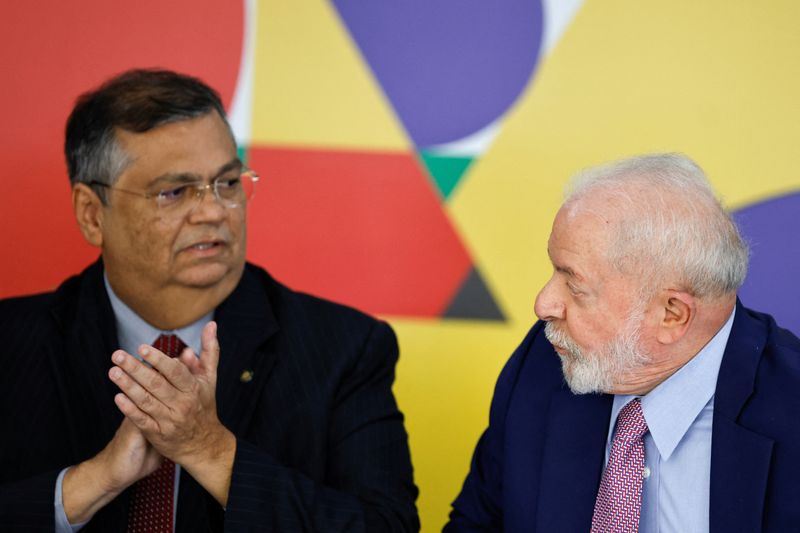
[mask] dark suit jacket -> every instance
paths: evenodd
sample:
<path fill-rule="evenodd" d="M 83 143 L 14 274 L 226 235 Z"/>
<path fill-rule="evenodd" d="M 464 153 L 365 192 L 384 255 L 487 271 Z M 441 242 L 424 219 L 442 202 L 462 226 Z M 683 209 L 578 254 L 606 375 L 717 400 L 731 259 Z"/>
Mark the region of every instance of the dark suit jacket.
<path fill-rule="evenodd" d="M 613 395 L 573 395 L 564 383 L 559 359 L 544 335 L 544 323 L 535 324 L 500 374 L 491 408 L 489 426 L 479 441 L 462 492 L 454 502 L 446 532 L 479 531 L 586 533 L 589 529 L 602 470 Z M 710 524 L 701 529 L 717 533 L 773 531 L 777 532 L 800 531 L 800 341 L 789 332 L 777 327 L 772 318 L 737 305 L 736 315 L 718 377 L 713 417 L 710 492 Z"/>
<path fill-rule="evenodd" d="M 238 437 L 227 511 L 223 509 L 183 470 L 178 501 L 177 530 L 187 532 L 226 531 L 409 531 L 420 528 L 414 503 L 416 495 L 403 421 L 391 391 L 397 354 L 397 342 L 389 326 L 351 309 L 289 290 L 256 266 L 247 265 L 238 287 L 215 311 L 221 348 L 217 390 L 218 413 L 222 422 Z M 3 434 L 0 440 L 0 531 L 54 529 L 54 486 L 59 470 L 94 456 L 110 441 L 122 418 L 114 403 L 115 387 L 107 376 L 112 351 L 118 347 L 114 316 L 103 284 L 101 263 L 97 262 L 80 275 L 68 280 L 54 293 L 0 301 L 0 405 Z M 125 532 L 129 490 L 97 513 L 82 532 Z M 254 375 L 248 383 L 239 379 L 245 369 Z"/>

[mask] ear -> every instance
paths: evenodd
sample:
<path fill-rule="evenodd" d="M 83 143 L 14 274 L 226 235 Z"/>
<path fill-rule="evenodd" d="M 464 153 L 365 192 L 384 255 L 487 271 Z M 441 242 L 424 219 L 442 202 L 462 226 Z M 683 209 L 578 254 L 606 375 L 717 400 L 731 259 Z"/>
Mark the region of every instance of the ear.
<path fill-rule="evenodd" d="M 92 245 L 97 247 L 101 247 L 103 242 L 103 225 L 104 205 L 94 190 L 82 183 L 78 183 L 72 187 L 72 199 L 73 209 L 77 222 L 82 233 L 87 242 Z"/>
<path fill-rule="evenodd" d="M 672 344 L 683 338 L 695 316 L 696 312 L 696 302 L 694 296 L 684 291 L 672 290 L 666 290 L 663 296 L 662 303 L 663 316 L 658 326 L 657 340 L 662 344 Z"/>

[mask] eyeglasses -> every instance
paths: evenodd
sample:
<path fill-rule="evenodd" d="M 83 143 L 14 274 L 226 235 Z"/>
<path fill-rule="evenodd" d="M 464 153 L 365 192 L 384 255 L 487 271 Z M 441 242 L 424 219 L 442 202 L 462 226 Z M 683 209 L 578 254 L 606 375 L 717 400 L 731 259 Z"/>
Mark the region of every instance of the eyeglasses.
<path fill-rule="evenodd" d="M 142 192 L 123 189 L 95 180 L 86 183 L 87 185 L 104 187 L 109 189 L 139 196 L 154 201 L 158 210 L 171 215 L 182 215 L 190 211 L 204 196 L 207 190 L 212 191 L 216 200 L 227 208 L 237 208 L 242 206 L 254 196 L 255 190 L 255 184 L 259 181 L 259 177 L 253 170 L 246 169 L 235 177 L 219 177 L 209 183 L 197 182 L 179 183 L 169 187 L 150 192 Z"/>

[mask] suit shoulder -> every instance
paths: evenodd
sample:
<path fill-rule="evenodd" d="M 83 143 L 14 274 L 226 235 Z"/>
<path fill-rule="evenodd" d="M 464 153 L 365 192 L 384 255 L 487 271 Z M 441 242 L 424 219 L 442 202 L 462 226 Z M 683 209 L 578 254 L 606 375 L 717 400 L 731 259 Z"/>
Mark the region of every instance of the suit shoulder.
<path fill-rule="evenodd" d="M 771 315 L 744 308 L 750 318 L 759 322 L 766 332 L 762 363 L 772 368 L 777 372 L 788 374 L 787 378 L 795 380 L 800 385 L 800 339 L 792 332 L 778 325 Z M 796 392 L 800 393 L 800 387 L 795 387 Z"/>
<path fill-rule="evenodd" d="M 5 319 L 5 314 L 19 311 L 23 312 L 39 310 L 50 306 L 55 293 L 51 291 L 27 295 L 17 296 L 0 299 L 0 309 Z"/>
<path fill-rule="evenodd" d="M 0 378 L 0 403 L 4 404 L 0 409 L 9 407 L 14 403 L 6 399 L 21 392 L 17 383 L 47 383 L 44 373 L 45 354 L 50 352 L 58 342 L 53 342 L 58 336 L 56 323 L 51 312 L 55 297 L 55 293 L 43 293 L 34 295 L 10 298 L 0 301 L 0 336 L 3 340 L 3 347 L 0 351 L 0 365 L 4 369 Z"/>
<path fill-rule="evenodd" d="M 771 316 L 767 315 L 770 319 L 768 340 L 776 349 L 786 354 L 790 361 L 796 365 L 800 360 L 800 339 L 791 331 L 776 324 L 774 320 Z"/>
<path fill-rule="evenodd" d="M 0 329 L 3 333 L 6 340 L 10 334 L 13 338 L 21 336 L 32 338 L 41 333 L 41 327 L 64 326 L 59 323 L 77 318 L 79 314 L 78 306 L 79 298 L 83 285 L 89 277 L 87 273 L 91 274 L 91 269 L 99 269 L 101 273 L 103 269 L 95 264 L 86 269 L 82 274 L 72 276 L 66 279 L 53 291 L 4 299 L 0 300 Z"/>
<path fill-rule="evenodd" d="M 717 395 L 721 406 L 729 406 L 728 416 L 737 416 L 742 425 L 760 434 L 768 436 L 786 445 L 790 442 L 794 449 L 800 450 L 800 436 L 796 430 L 795 416 L 788 413 L 782 414 L 787 406 L 800 404 L 800 341 L 794 334 L 778 326 L 772 316 L 745 308 L 738 308 L 744 310 L 737 332 L 738 310 L 726 353 L 735 354 L 735 359 L 728 361 L 724 359 L 719 375 Z M 746 396 L 747 402 L 740 408 L 741 402 Z M 731 403 L 732 397 L 737 400 Z"/>
<path fill-rule="evenodd" d="M 40 322 L 48 316 L 55 300 L 55 293 L 52 292 L 8 298 L 0 300 L 0 328 L 4 333 L 18 331 L 22 328 L 27 330 L 32 324 Z"/>

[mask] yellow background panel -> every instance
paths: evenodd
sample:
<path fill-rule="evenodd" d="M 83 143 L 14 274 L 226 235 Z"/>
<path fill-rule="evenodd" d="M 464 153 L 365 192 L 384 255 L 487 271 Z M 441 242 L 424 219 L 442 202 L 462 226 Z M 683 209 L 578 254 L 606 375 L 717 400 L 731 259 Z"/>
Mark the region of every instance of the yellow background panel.
<path fill-rule="evenodd" d="M 421 492 L 417 503 L 423 531 L 440 531 L 449 511 L 449 506 L 461 488 L 476 441 L 488 422 L 489 406 L 496 378 L 514 347 L 521 340 L 509 326 L 486 323 L 451 321 L 445 323 L 391 320 L 399 339 L 401 354 L 394 390 L 401 408 L 405 415 L 415 473 L 415 480 Z"/>
<path fill-rule="evenodd" d="M 657 151 L 684 151 L 702 166 L 733 209 L 800 188 L 794 148 L 800 136 L 800 74 L 800 37 L 795 26 L 800 17 L 800 3 L 786 1 L 759 3 L 738 0 L 650 2 L 627 0 L 588 0 L 509 114 L 495 143 L 475 162 L 451 198 L 447 208 L 510 322 L 502 327 L 470 322 L 418 323 L 394 320 L 402 350 L 396 390 L 407 419 L 420 494 L 419 505 L 424 531 L 439 531 L 466 474 L 474 444 L 487 422 L 490 396 L 500 368 L 533 322 L 533 300 L 551 272 L 545 245 L 567 178 L 583 167 L 637 153 Z"/>
<path fill-rule="evenodd" d="M 252 143 L 257 144 L 273 144 L 354 148 L 370 150 L 407 150 L 409 142 L 389 103 L 331 4 L 323 0 L 266 0 L 258 4 L 253 102 Z"/>

